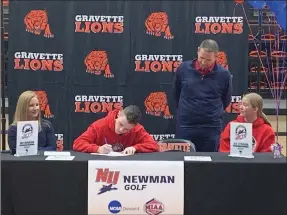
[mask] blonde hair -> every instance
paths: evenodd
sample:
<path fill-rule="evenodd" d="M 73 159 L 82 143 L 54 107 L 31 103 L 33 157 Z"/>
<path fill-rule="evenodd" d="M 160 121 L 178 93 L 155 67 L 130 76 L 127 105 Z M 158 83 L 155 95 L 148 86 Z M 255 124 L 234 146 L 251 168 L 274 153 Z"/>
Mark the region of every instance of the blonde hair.
<path fill-rule="evenodd" d="M 271 124 L 267 117 L 263 112 L 263 99 L 259 94 L 255 93 L 248 93 L 243 96 L 243 98 L 246 98 L 252 106 L 253 108 L 257 108 L 258 112 L 258 115 L 263 119 L 265 123 L 270 125 L 271 127 Z"/>
<path fill-rule="evenodd" d="M 25 91 L 19 96 L 16 108 L 12 125 L 16 125 L 18 121 L 29 121 L 31 120 L 29 117 L 29 107 L 31 99 L 35 97 L 37 98 L 37 94 L 35 92 L 31 91 Z M 39 132 L 41 129 L 41 122 L 40 124 L 41 119 L 40 110 L 37 119 L 39 123 Z"/>

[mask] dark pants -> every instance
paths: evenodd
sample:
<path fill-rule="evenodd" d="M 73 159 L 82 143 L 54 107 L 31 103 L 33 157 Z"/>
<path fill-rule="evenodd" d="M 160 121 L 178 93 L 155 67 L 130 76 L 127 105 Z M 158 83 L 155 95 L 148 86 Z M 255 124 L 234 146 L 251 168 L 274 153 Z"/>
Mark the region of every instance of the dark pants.
<path fill-rule="evenodd" d="M 198 152 L 217 152 L 219 147 L 219 143 L 221 131 L 221 127 L 210 127 L 192 128 L 188 128 L 184 127 L 184 128 L 181 127 L 177 129 L 176 133 L 175 138 L 180 139 L 184 139 L 189 140 L 195 144 L 196 150 Z"/>

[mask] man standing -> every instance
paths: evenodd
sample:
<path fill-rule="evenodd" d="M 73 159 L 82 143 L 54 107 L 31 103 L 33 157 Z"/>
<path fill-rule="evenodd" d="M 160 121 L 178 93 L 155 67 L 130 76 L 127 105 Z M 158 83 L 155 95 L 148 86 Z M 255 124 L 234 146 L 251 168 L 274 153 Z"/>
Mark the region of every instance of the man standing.
<path fill-rule="evenodd" d="M 192 60 L 181 63 L 176 72 L 174 84 L 174 93 L 177 109 L 176 138 L 186 139 L 192 141 L 195 145 L 198 152 L 209 152 L 218 151 L 219 140 L 222 127 L 222 121 L 224 110 L 227 108 L 231 101 L 232 91 L 232 77 L 229 71 L 225 69 L 215 62 L 219 50 L 217 42 L 208 38 L 201 43 L 198 49 L 198 55 L 197 59 Z"/>

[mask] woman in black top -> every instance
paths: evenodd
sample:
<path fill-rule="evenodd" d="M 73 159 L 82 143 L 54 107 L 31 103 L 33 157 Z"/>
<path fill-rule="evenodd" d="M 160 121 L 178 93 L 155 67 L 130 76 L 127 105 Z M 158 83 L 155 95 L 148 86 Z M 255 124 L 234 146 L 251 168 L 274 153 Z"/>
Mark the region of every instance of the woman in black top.
<path fill-rule="evenodd" d="M 53 126 L 48 120 L 41 119 L 41 115 L 39 102 L 36 94 L 32 91 L 25 91 L 19 97 L 14 116 L 14 121 L 10 126 L 8 130 L 8 143 L 9 147 L 13 154 L 15 154 L 16 149 L 17 127 L 17 121 L 29 121 L 36 120 L 39 122 L 38 145 L 39 150 L 56 150 L 56 139 Z"/>

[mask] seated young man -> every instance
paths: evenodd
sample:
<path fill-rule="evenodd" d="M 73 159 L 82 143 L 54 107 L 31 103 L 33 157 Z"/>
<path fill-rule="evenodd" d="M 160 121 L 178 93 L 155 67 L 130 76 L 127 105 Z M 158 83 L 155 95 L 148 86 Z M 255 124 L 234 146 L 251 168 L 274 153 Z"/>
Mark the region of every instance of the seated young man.
<path fill-rule="evenodd" d="M 253 145 L 253 152 L 272 152 L 271 146 L 275 143 L 275 134 L 270 122 L 269 121 L 266 116 L 263 112 L 263 99 L 259 94 L 255 93 L 249 93 L 244 96 L 241 103 L 240 108 L 240 115 L 238 115 L 237 119 L 233 120 L 232 122 L 252 123 Z M 230 121 L 221 134 L 219 152 L 230 152 Z"/>
<path fill-rule="evenodd" d="M 86 131 L 75 140 L 73 144 L 73 151 L 92 153 L 108 153 L 112 151 L 119 152 L 126 154 L 133 154 L 137 152 L 139 153 L 156 152 L 160 150 L 157 143 L 146 131 L 143 126 L 138 123 L 141 117 L 141 113 L 139 107 L 132 105 L 120 110 L 114 110 L 108 113 L 106 117 L 98 120 L 91 124 Z"/>

